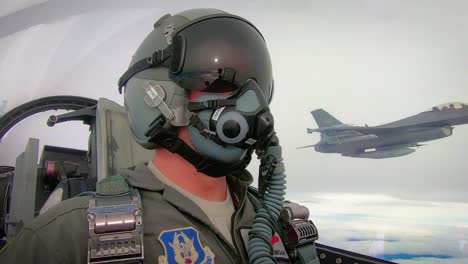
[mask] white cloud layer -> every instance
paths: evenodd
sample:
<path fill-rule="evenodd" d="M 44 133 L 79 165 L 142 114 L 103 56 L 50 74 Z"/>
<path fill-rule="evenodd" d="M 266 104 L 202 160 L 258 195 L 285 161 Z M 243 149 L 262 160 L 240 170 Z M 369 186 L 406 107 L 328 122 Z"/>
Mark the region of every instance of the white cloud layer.
<path fill-rule="evenodd" d="M 318 229 L 320 237 L 319 242 L 324 244 L 378 257 L 384 256 L 398 263 L 424 263 L 428 264 L 437 263 L 467 263 L 468 255 L 468 203 L 454 203 L 404 200 L 384 195 L 367 195 L 348 193 L 316 193 L 307 195 L 289 195 L 289 199 L 299 202 L 309 208 L 311 217 Z M 398 258 L 405 255 L 407 259 Z"/>

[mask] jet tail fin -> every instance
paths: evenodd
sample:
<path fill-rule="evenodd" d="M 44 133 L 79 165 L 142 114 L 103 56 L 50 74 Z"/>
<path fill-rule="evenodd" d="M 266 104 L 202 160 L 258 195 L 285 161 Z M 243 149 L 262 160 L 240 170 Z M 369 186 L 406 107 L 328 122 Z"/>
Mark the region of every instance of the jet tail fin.
<path fill-rule="evenodd" d="M 344 124 L 324 110 L 322 109 L 317 109 L 312 111 L 311 112 L 311 113 L 317 124 L 319 128 L 325 127 L 329 127 Z"/>

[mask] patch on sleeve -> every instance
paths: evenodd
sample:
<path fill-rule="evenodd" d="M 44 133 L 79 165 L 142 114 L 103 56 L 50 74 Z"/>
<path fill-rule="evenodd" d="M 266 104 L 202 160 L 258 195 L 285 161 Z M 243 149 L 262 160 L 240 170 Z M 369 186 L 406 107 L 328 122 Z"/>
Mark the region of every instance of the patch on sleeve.
<path fill-rule="evenodd" d="M 289 261 L 289 258 L 287 252 L 279 234 L 275 232 L 275 235 L 272 237 L 271 244 L 273 248 L 273 257 L 278 260 L 282 260 Z M 252 228 L 250 227 L 241 227 L 240 230 L 241 236 L 242 236 L 246 252 L 249 244 L 249 234 Z"/>
<path fill-rule="evenodd" d="M 158 264 L 214 264 L 215 255 L 208 246 L 203 247 L 199 239 L 198 231 L 191 227 L 162 231 L 158 239 L 163 246 L 165 254 L 164 256 L 158 256 Z"/>

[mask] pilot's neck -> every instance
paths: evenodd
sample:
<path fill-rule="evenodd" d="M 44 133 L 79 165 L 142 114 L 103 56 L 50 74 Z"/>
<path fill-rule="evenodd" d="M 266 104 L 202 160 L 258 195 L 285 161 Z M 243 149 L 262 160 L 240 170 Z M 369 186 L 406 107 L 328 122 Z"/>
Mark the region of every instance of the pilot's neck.
<path fill-rule="evenodd" d="M 159 170 L 163 175 L 179 187 L 196 196 L 209 201 L 224 201 L 226 198 L 227 186 L 226 177 L 221 177 L 217 178 L 211 177 L 203 173 L 197 171 L 193 165 L 180 156 L 171 152 L 164 148 L 158 148 L 155 152 L 152 162 Z M 188 129 L 185 127 L 180 129 L 178 134 L 181 139 L 191 147 L 193 147 L 188 135 Z"/>

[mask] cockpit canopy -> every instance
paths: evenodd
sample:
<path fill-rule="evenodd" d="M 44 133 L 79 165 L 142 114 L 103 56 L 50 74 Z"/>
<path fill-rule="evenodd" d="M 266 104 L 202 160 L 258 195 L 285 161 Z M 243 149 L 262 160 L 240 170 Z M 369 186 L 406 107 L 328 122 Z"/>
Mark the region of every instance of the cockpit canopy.
<path fill-rule="evenodd" d="M 467 108 L 468 110 L 468 103 L 456 102 L 450 102 L 452 103 L 447 103 L 436 106 L 431 109 L 431 111 L 441 111 L 459 109 L 463 109 Z"/>

